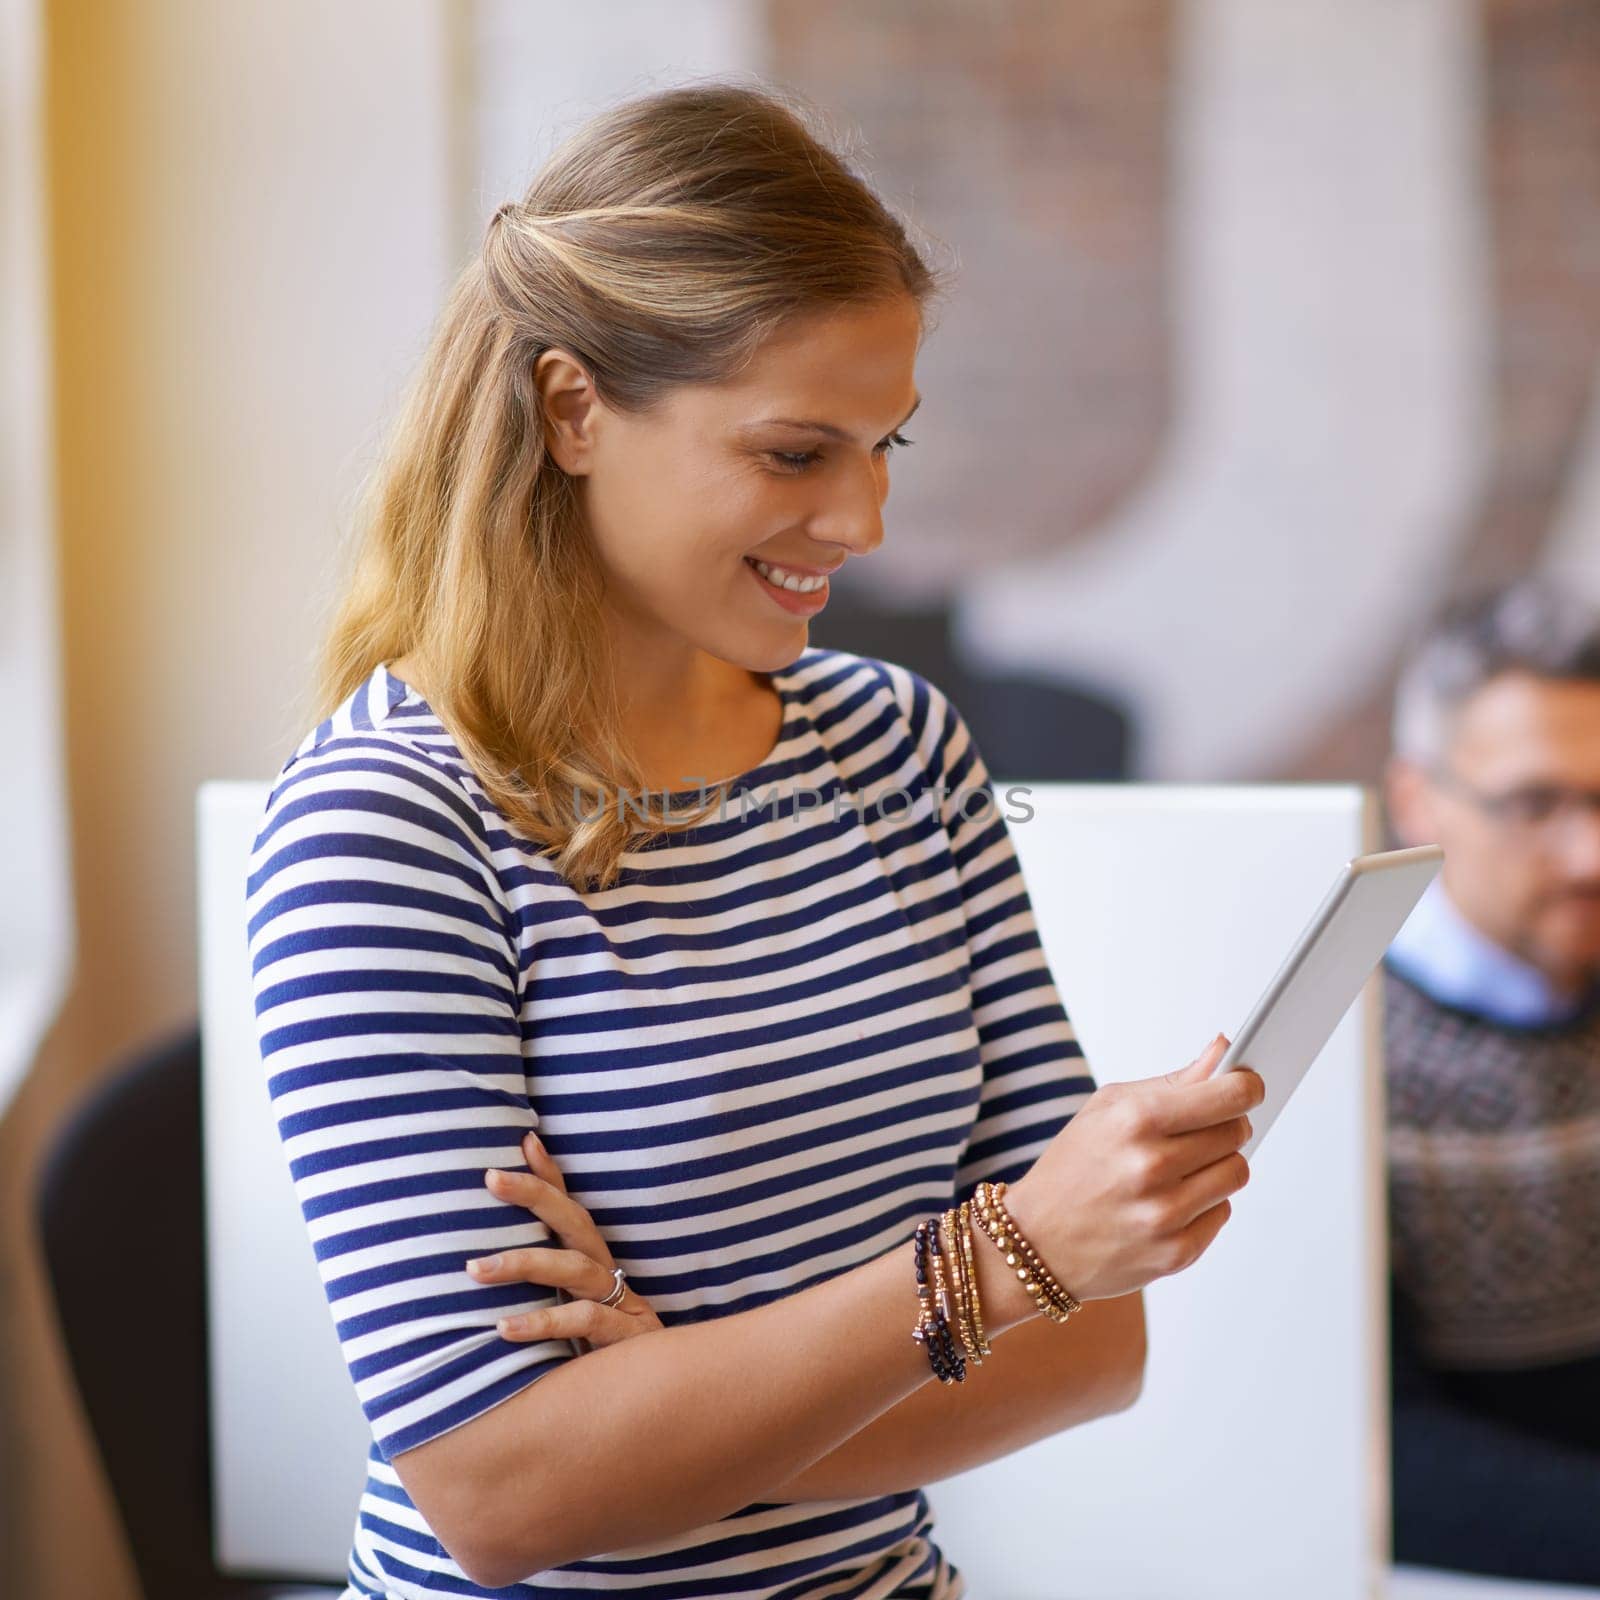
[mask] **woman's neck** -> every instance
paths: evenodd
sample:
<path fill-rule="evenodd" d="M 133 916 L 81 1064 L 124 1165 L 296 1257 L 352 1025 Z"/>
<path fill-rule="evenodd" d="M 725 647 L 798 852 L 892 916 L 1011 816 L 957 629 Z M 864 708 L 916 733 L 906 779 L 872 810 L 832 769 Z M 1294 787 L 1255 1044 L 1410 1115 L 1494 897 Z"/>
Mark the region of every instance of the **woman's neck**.
<path fill-rule="evenodd" d="M 783 712 L 781 698 L 767 676 L 708 657 L 690 682 L 659 679 L 637 684 L 635 692 L 621 701 L 623 737 L 650 790 L 690 788 L 701 782 L 709 786 L 752 769 L 767 756 L 780 734 Z"/>
<path fill-rule="evenodd" d="M 698 651 L 675 672 L 635 670 L 618 673 L 621 735 L 650 791 L 682 790 L 736 776 L 758 765 L 775 745 L 782 727 L 782 700 L 766 674 L 736 666 Z M 431 704 L 426 672 L 412 656 L 401 656 L 386 663 L 388 671 Z"/>

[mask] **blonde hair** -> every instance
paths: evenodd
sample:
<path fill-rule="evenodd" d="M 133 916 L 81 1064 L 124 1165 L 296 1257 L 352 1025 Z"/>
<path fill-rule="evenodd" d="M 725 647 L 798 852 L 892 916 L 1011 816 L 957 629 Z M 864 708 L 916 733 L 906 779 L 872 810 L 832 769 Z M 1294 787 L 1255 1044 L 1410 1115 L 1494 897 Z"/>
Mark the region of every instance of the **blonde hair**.
<path fill-rule="evenodd" d="M 325 644 L 319 676 L 320 721 L 385 662 L 410 656 L 436 713 L 496 807 L 576 887 L 609 887 L 636 839 L 690 824 L 705 813 L 644 820 L 610 804 L 581 816 L 572 795 L 642 788 L 601 663 L 603 578 L 568 478 L 547 451 L 534 362 L 557 345 L 581 361 L 608 407 L 643 413 L 674 386 L 727 380 L 792 316 L 909 293 L 924 308 L 940 283 L 898 219 L 778 94 L 721 82 L 669 89 L 628 101 L 587 121 L 549 157 L 520 202 L 502 204 L 488 226 L 480 253 L 457 278 L 358 509 L 356 567 Z"/>

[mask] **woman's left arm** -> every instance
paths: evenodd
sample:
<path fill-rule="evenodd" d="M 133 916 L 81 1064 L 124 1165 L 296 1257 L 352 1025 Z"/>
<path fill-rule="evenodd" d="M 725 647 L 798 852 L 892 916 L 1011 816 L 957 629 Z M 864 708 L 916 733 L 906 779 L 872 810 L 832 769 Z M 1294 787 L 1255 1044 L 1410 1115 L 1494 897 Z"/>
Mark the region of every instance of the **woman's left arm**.
<path fill-rule="evenodd" d="M 961 1383 L 946 1385 L 931 1379 L 783 1487 L 774 1499 L 805 1501 L 869 1496 L 915 1488 L 959 1474 L 1074 1426 L 1129 1408 L 1140 1392 L 1146 1330 L 1142 1292 L 1087 1303 L 1062 1326 L 1038 1315 L 993 1340 L 993 1353 Z M 1130 1353 L 1137 1349 L 1141 1359 L 1130 1381 Z"/>
<path fill-rule="evenodd" d="M 1062 1326 L 1038 1315 L 993 1339 L 993 1353 L 960 1384 L 943 1384 L 931 1379 L 785 1485 L 771 1498 L 789 1501 L 827 1501 L 897 1492 L 948 1478 L 1086 1421 L 1128 1408 L 1140 1393 L 1147 1338 L 1141 1292 L 1088 1302 Z M 537 1214 L 565 1248 L 506 1252 L 492 1270 L 474 1274 L 483 1282 L 525 1281 L 559 1285 L 578 1295 L 603 1293 L 612 1263 L 608 1248 L 588 1212 L 568 1193 L 552 1157 L 530 1139 L 525 1149 L 529 1173 L 494 1173 L 497 1194 Z M 594 1347 L 649 1333 L 662 1326 L 647 1303 L 630 1288 L 622 1307 L 609 1311 L 586 1297 L 517 1319 L 504 1336 L 512 1340 L 581 1337 Z M 1007 1270 L 984 1236 L 974 1233 L 980 1299 L 998 1297 L 995 1276 Z M 908 1339 L 915 1309 L 908 1283 Z"/>
<path fill-rule="evenodd" d="M 931 813 L 916 807 L 904 820 L 936 840 L 942 828 L 959 891 L 973 1013 L 984 1074 L 972 1126 L 957 1162 L 949 1205 L 971 1194 L 978 1180 L 1017 1182 L 1096 1087 L 1047 963 L 1020 864 L 986 765 L 960 712 L 938 687 L 904 667 L 890 667 L 909 739 L 935 798 Z M 929 1381 L 786 1486 L 788 1499 L 833 1499 L 905 1490 L 960 1473 L 1068 1428 L 1131 1406 L 1142 1386 L 1147 1341 L 1142 1295 L 1088 1302 L 1062 1326 L 1038 1315 L 994 1341 L 994 1352 L 956 1385 Z M 1007 1270 L 986 1239 L 977 1237 L 980 1300 L 987 1297 L 985 1273 Z"/>

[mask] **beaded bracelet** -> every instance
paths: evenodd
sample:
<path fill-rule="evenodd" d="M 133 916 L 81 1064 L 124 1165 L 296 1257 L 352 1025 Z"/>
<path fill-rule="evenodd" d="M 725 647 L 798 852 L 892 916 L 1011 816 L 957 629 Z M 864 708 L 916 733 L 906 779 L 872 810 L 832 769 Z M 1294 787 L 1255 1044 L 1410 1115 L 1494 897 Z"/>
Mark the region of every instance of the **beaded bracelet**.
<path fill-rule="evenodd" d="M 970 1247 L 969 1201 L 946 1213 L 945 1239 L 947 1256 L 952 1263 L 958 1313 L 958 1329 L 969 1365 L 981 1365 L 983 1358 L 993 1353 L 983 1332 L 981 1301 L 975 1259 Z"/>
<path fill-rule="evenodd" d="M 972 1208 L 970 1200 L 962 1203 L 959 1209 L 960 1250 L 971 1295 L 971 1311 L 974 1336 L 978 1351 L 979 1365 L 982 1358 L 992 1353 L 984 1328 L 972 1235 L 971 1213 Z"/>
<path fill-rule="evenodd" d="M 978 1185 L 974 1195 L 978 1224 L 1000 1249 L 1008 1266 L 1012 1267 L 1043 1315 L 1056 1323 L 1065 1323 L 1071 1314 L 1082 1309 L 1081 1304 L 1058 1282 L 1017 1229 L 1003 1203 L 1006 1185 L 983 1182 Z"/>
<path fill-rule="evenodd" d="M 982 1315 L 970 1229 L 970 1201 L 945 1213 L 942 1219 L 932 1216 L 918 1226 L 915 1249 L 920 1316 L 912 1337 L 927 1347 L 931 1367 L 945 1382 L 964 1381 L 967 1365 L 979 1365 L 992 1351 L 983 1330 Z M 962 1356 L 951 1333 L 952 1323 L 967 1354 Z"/>
<path fill-rule="evenodd" d="M 965 1362 L 954 1346 L 948 1320 L 948 1296 L 945 1288 L 936 1218 L 918 1224 L 914 1238 L 914 1258 L 920 1315 L 911 1337 L 924 1345 L 934 1374 L 942 1383 L 963 1382 L 966 1374 Z"/>
<path fill-rule="evenodd" d="M 972 1338 L 962 1259 L 956 1246 L 955 1213 L 953 1208 L 943 1212 L 940 1224 L 952 1287 L 952 1296 L 955 1308 L 953 1326 L 965 1359 L 971 1364 L 976 1358 L 976 1348 Z"/>
<path fill-rule="evenodd" d="M 1004 1203 L 1006 1184 L 982 1183 L 975 1197 L 979 1222 L 996 1242 L 1043 1314 L 1058 1322 L 1065 1322 L 1071 1314 L 1082 1309 L 1080 1302 L 1056 1279 L 1031 1245 L 1021 1234 Z"/>
<path fill-rule="evenodd" d="M 979 1331 L 982 1325 L 982 1310 L 978 1303 L 978 1278 L 971 1255 L 966 1249 L 962 1228 L 966 1205 L 964 1201 L 944 1213 L 944 1247 L 950 1260 L 950 1276 L 955 1287 L 955 1330 L 960 1336 L 968 1365 L 981 1366 L 990 1349 Z"/>
<path fill-rule="evenodd" d="M 950 1260 L 943 1247 L 938 1221 L 935 1217 L 929 1231 L 930 1258 L 934 1277 L 935 1293 L 941 1305 L 944 1346 L 956 1381 L 963 1381 L 966 1375 L 966 1363 L 956 1344 L 951 1325 L 953 1316 L 959 1316 L 954 1307 L 948 1273 Z"/>

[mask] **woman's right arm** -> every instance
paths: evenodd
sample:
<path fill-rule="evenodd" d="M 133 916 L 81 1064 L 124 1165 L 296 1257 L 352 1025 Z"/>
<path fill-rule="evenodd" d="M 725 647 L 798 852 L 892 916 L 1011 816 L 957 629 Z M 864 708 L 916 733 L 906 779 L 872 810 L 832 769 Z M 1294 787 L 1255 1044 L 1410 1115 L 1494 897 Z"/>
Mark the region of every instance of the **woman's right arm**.
<path fill-rule="evenodd" d="M 494 1588 L 571 1561 L 661 1539 L 717 1520 L 754 1501 L 781 1498 L 781 1487 L 932 1377 L 925 1353 L 910 1337 L 917 1311 L 910 1240 L 860 1266 L 755 1309 L 700 1323 L 673 1326 L 591 1351 L 468 1424 L 392 1460 L 408 1492 L 456 1561 L 476 1581 Z M 979 1290 L 991 1336 L 1037 1314 L 1032 1301 L 986 1237 L 978 1236 Z"/>
<path fill-rule="evenodd" d="M 753 1501 L 781 1498 L 781 1487 L 931 1378 L 925 1356 L 909 1336 L 916 1309 L 910 1240 L 867 1263 L 757 1309 L 702 1323 L 675 1326 L 593 1351 L 468 1424 L 392 1461 L 415 1502 L 465 1572 L 492 1588 L 546 1568 L 663 1538 L 716 1520 Z M 1218 1233 L 1249 1171 L 1237 1149 L 1251 1136 L 1247 1110 L 1261 1103 L 1262 1081 L 1250 1071 L 1209 1078 L 1226 1042 L 1219 1039 L 1182 1072 L 1099 1089 L 1013 1189 L 1013 1213 L 1048 1264 L 1085 1300 L 1119 1295 L 1194 1263 Z M 1037 1315 L 1033 1302 L 986 1236 L 975 1231 L 981 1303 L 992 1335 Z"/>

